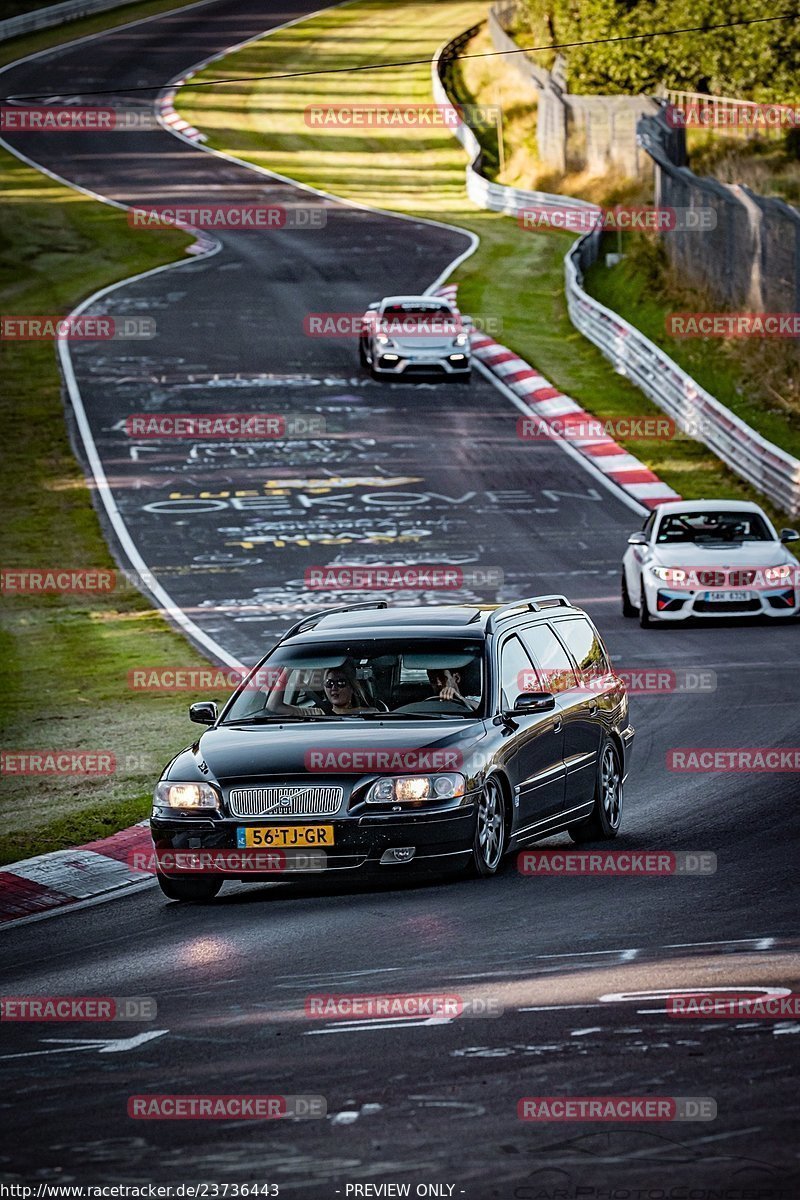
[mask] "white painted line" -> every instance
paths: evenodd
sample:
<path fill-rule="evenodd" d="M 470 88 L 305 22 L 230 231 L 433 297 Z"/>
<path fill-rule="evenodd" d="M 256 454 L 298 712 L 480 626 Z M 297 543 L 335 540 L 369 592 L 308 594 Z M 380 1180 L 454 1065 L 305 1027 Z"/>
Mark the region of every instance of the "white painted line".
<path fill-rule="evenodd" d="M 791 989 L 782 986 L 744 985 L 736 985 L 726 986 L 722 985 L 706 986 L 701 984 L 690 988 L 669 988 L 604 994 L 597 999 L 602 1003 L 624 1003 L 634 1001 L 667 999 L 672 996 L 693 995 L 716 993 L 756 993 L 774 996 L 785 996 L 791 994 Z M 666 1009 L 648 1011 L 666 1012 Z"/>
<path fill-rule="evenodd" d="M 75 375 L 67 340 L 57 343 L 63 372 L 90 468 L 102 503 L 121 546 L 131 565 L 142 579 L 149 578 L 151 582 L 146 590 L 166 610 L 189 637 L 227 665 L 238 666 L 238 660 L 188 618 L 160 584 L 156 582 L 135 544 L 118 508 L 99 457 Z M 340 197 L 203 145 L 201 151 L 348 207 L 455 231 L 469 239 L 469 247 L 447 266 L 426 290 L 426 295 L 435 291 L 461 262 L 474 253 L 480 243 L 478 236 L 471 232 L 443 222 L 392 212 Z M 191 265 L 185 261 L 178 261 L 136 275 L 99 290 L 75 308 L 70 315 L 75 317 L 99 299 L 128 284 L 161 272 Z M 70 182 L 22 155 L 0 139 L 9 151 L 43 173 L 76 190 L 121 209 L 131 207 L 110 200 Z M 636 511 L 645 511 L 615 486 L 609 486 L 601 472 L 597 471 L 566 442 L 561 441 L 562 448 L 578 463 L 605 483 L 610 490 Z M 168 132 L 196 148 L 196 144 L 172 128 L 158 112 L 158 102 L 170 88 L 175 88 L 186 75 L 185 68 L 180 78 L 168 83 L 154 105 L 158 120 Z M 240 47 L 270 36 L 328 10 L 316 12 L 291 20 L 241 43 Z M 475 366 L 527 415 L 530 410 L 490 372 L 478 361 Z M 194 73 L 206 64 L 230 53 L 231 47 L 187 68 Z M 78 39 L 68 45 L 113 34 L 113 29 Z M 16 61 L 21 62 L 40 57 L 54 49 L 49 48 Z M 208 257 L 219 252 L 223 244 L 219 242 L 203 256 Z M 212 0 L 198 0 L 198 7 Z M 162 14 L 158 14 L 144 20 L 153 20 Z M 354 1 L 344 0 L 342 7 Z"/>
<path fill-rule="evenodd" d="M 215 2 L 215 0 L 195 0 L 195 2 L 175 9 L 166 10 L 122 24 L 110 26 L 106 29 L 77 37 L 65 42 L 60 42 L 52 46 L 33 52 L 0 67 L 0 75 L 12 68 L 48 55 L 57 54 L 63 51 L 136 26 L 158 20 L 164 17 L 190 11 L 206 4 Z"/>
<path fill-rule="evenodd" d="M 639 951 L 636 949 L 620 949 L 616 950 L 589 950 L 578 952 L 570 952 L 558 954 L 540 955 L 536 956 L 537 959 L 578 958 L 589 957 L 595 955 L 619 955 L 625 958 L 636 956 Z"/>
<path fill-rule="evenodd" d="M 68 341 L 59 340 L 58 350 L 66 384 L 73 407 L 89 465 L 95 481 L 97 492 L 124 553 L 139 576 L 138 587 L 152 596 L 167 615 L 171 617 L 190 638 L 228 666 L 239 667 L 238 659 L 188 617 L 156 579 L 138 549 L 119 510 L 99 456 L 73 368 Z M 137 280 L 180 267 L 188 267 L 189 263 L 181 262 L 168 264 L 139 274 L 99 290 L 75 308 L 69 316 L 73 318 L 102 297 Z M 222 248 L 221 243 L 204 257 L 215 255 Z"/>
<path fill-rule="evenodd" d="M 68 341 L 60 340 L 58 350 L 67 387 L 81 437 L 99 496 L 125 555 L 140 578 L 138 586 L 152 597 L 192 640 L 228 666 L 239 666 L 238 660 L 190 620 L 153 576 L 132 539 L 114 498 L 97 450 L 73 368 Z M 426 291 L 431 292 L 463 261 L 477 249 L 480 239 L 470 231 L 427 218 L 418 218 L 343 199 L 202 145 L 203 151 L 311 193 L 328 198 L 346 206 L 455 231 L 468 239 L 468 249 L 453 260 Z M 97 291 L 68 314 L 75 317 L 98 300 L 116 290 L 139 280 L 162 272 L 191 266 L 193 261 L 179 260 L 127 278 Z M 119 209 L 128 210 L 131 206 L 112 200 L 74 183 L 27 157 L 0 138 L 0 145 L 35 169 L 66 186 Z M 85 41 L 90 41 L 165 15 L 155 14 L 149 17 L 36 52 L 15 62 L 22 63 Z M 322 8 L 315 13 L 296 18 L 257 35 L 239 45 L 244 46 L 330 10 Z M 165 130 L 198 149 L 196 144 L 170 126 L 157 110 L 163 91 L 154 103 L 157 118 Z M 200 64 L 194 64 L 188 69 L 195 73 L 206 63 L 225 56 L 236 48 L 226 48 Z M 208 238 L 211 245 L 202 258 L 211 257 L 222 249 L 222 242 Z M 17 64 L 10 63 L 0 69 L 0 74 Z M 197 8 L 214 0 L 197 0 Z M 342 7 L 355 1 L 343 0 Z M 205 231 L 193 230 L 199 237 Z M 172 87 L 176 80 L 167 85 L 165 91 Z M 145 587 L 144 579 L 151 581 Z"/>
<path fill-rule="evenodd" d="M 362 1031 L 377 1031 L 413 1027 L 448 1025 L 453 1023 L 456 1018 L 446 1017 L 429 1017 L 419 1020 L 409 1018 L 397 1021 L 390 1019 L 369 1019 L 353 1022 L 346 1022 L 320 1029 L 306 1031 L 304 1036 L 344 1033 L 352 1033 Z"/>
<path fill-rule="evenodd" d="M 640 504 L 600 471 L 595 468 L 592 463 L 583 456 L 567 441 L 557 437 L 555 440 L 562 450 L 589 474 L 603 485 L 610 493 L 638 515 L 646 515 L 650 510 L 645 506 Z M 508 399 L 522 412 L 527 416 L 531 416 L 531 409 L 522 399 L 515 395 L 511 388 L 491 372 L 479 359 L 473 365 Z"/>
<path fill-rule="evenodd" d="M 584 1004 L 560 1005 L 550 1005 L 528 1006 L 521 1007 L 515 1011 L 522 1012 L 559 1011 L 584 1010 L 591 1008 L 599 1008 L 604 1006 L 596 1002 L 588 1002 Z"/>
<path fill-rule="evenodd" d="M 476 251 L 480 243 L 480 238 L 469 230 L 430 218 L 401 213 L 345 198 L 297 180 L 267 168 L 205 145 L 200 145 L 165 123 L 160 113 L 156 110 L 157 119 L 169 133 L 190 145 L 194 148 L 267 177 L 290 185 L 301 190 L 330 200 L 342 206 L 412 222 L 450 230 L 458 233 L 470 241 L 467 249 L 451 261 L 423 294 L 430 294 L 443 284 L 456 268 Z M 341 3 L 300 16 L 266 30 L 246 40 L 191 65 L 188 71 L 194 75 L 212 63 L 249 45 L 272 36 L 284 30 L 330 12 L 334 9 L 348 6 L 357 0 L 341 0 Z M 167 83 L 158 98 L 172 100 L 188 75 L 185 69 L 181 76 L 175 77 Z"/>
<path fill-rule="evenodd" d="M 760 939 L 748 938 L 743 939 L 730 939 L 718 941 L 713 941 L 686 943 L 668 944 L 664 947 L 665 949 L 728 945 L 749 944 L 753 944 L 755 949 L 766 949 L 770 947 L 763 943 L 774 944 L 775 938 L 762 938 Z"/>
<path fill-rule="evenodd" d="M 0 1056 L 0 1060 L 7 1060 L 80 1051 L 96 1051 L 100 1053 L 121 1053 L 137 1048 L 143 1044 L 166 1034 L 169 1030 L 156 1030 L 138 1034 L 129 1038 L 101 1039 L 85 1039 L 55 1038 L 41 1039 L 42 1041 L 59 1045 L 60 1049 L 48 1049 Z"/>

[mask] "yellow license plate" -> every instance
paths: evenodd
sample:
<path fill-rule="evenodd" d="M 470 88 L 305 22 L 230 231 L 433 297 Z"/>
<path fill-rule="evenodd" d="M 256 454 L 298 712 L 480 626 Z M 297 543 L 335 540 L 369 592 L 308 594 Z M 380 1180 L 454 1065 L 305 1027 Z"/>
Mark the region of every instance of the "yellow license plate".
<path fill-rule="evenodd" d="M 304 848 L 323 846 L 332 846 L 334 842 L 334 827 L 330 825 L 286 825 L 288 826 L 241 827 L 237 829 L 237 848 L 261 847 Z"/>

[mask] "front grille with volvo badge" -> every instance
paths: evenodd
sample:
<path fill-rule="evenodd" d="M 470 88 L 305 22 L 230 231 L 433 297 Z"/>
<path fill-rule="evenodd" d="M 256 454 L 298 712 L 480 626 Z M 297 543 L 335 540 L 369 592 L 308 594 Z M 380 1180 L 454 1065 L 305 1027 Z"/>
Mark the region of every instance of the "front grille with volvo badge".
<path fill-rule="evenodd" d="M 229 798 L 229 805 L 232 815 L 242 817 L 272 817 L 278 819 L 289 817 L 328 816 L 337 812 L 342 802 L 343 790 L 342 786 L 305 786 L 299 785 L 240 788 L 232 789 Z"/>

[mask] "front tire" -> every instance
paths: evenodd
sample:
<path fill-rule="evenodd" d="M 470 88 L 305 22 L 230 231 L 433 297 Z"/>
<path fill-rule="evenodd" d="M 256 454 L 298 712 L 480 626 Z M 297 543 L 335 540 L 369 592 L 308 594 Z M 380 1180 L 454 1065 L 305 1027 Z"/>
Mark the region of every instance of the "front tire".
<path fill-rule="evenodd" d="M 623 568 L 621 579 L 621 590 L 622 612 L 623 617 L 628 618 L 632 618 L 637 615 L 637 611 L 635 607 L 632 603 L 629 596 L 625 571 Z"/>
<path fill-rule="evenodd" d="M 212 900 L 219 892 L 222 886 L 222 880 L 217 878 L 185 878 L 178 879 L 167 877 L 159 871 L 157 875 L 158 882 L 162 892 L 170 900 L 201 903 Z"/>
<path fill-rule="evenodd" d="M 623 805 L 623 785 L 620 755 L 615 745 L 610 741 L 606 741 L 601 748 L 595 788 L 594 805 L 590 816 L 585 820 L 568 828 L 569 837 L 577 844 L 594 841 L 611 839 L 617 836 L 621 824 Z"/>
<path fill-rule="evenodd" d="M 481 877 L 488 877 L 495 874 L 502 860 L 506 839 L 506 814 L 504 798 L 500 785 L 493 777 L 486 781 L 478 803 L 478 812 L 471 864 L 471 872 Z"/>
<path fill-rule="evenodd" d="M 651 629 L 656 622 L 648 610 L 644 584 L 642 583 L 640 591 L 639 622 L 640 626 L 645 629 Z"/>

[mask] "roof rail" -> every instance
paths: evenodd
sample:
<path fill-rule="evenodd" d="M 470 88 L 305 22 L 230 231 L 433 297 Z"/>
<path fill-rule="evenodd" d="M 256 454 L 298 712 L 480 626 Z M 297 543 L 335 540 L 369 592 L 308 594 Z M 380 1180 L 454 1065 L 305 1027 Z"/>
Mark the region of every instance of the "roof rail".
<path fill-rule="evenodd" d="M 324 617 L 336 614 L 368 609 L 379 609 L 388 607 L 388 601 L 383 599 L 357 603 L 324 610 L 306 616 L 298 621 L 283 634 L 281 641 L 309 627 Z"/>
<path fill-rule="evenodd" d="M 530 611 L 537 612 L 544 608 L 565 606 L 572 607 L 571 602 L 562 593 L 532 597 L 509 603 L 491 612 L 486 625 L 486 634 L 492 633 L 498 622 L 508 618 L 517 613 Z"/>

